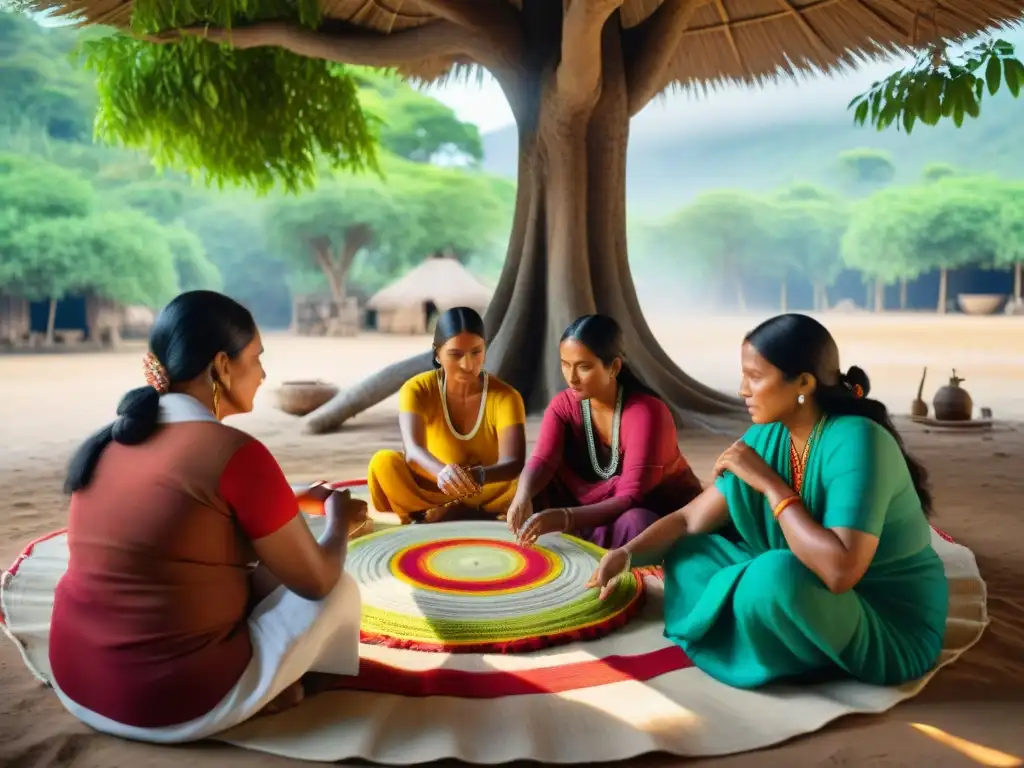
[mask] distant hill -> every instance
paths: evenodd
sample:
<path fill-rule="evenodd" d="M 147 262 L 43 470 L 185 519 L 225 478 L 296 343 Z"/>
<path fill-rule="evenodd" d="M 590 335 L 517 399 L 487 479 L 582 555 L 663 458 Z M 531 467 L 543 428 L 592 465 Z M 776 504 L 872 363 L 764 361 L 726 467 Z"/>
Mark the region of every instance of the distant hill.
<path fill-rule="evenodd" d="M 830 185 L 837 184 L 836 157 L 840 151 L 856 148 L 887 150 L 894 157 L 900 182 L 915 181 L 924 166 L 941 161 L 972 172 L 992 172 L 1008 177 L 1024 177 L 1024 145 L 1019 122 L 1024 118 L 1024 95 L 1019 101 L 1003 93 L 984 102 L 982 116 L 958 129 L 950 122 L 934 127 L 918 126 L 910 136 L 892 129 L 880 133 L 873 128 L 853 126 L 852 114 L 845 110 L 847 94 L 820 99 L 825 81 L 808 86 L 808 96 L 800 101 L 801 88 L 793 88 L 782 115 L 759 94 L 750 92 L 751 111 L 739 116 L 731 114 L 711 125 L 707 119 L 687 124 L 684 105 L 669 96 L 679 129 L 674 132 L 663 124 L 656 133 L 648 129 L 656 116 L 641 115 L 633 124 L 647 117 L 647 131 L 634 130 L 629 149 L 627 197 L 632 215 L 659 215 L 679 207 L 704 190 L 727 187 L 766 190 L 795 181 L 812 181 Z M 512 177 L 516 174 L 517 140 L 514 126 L 484 135 L 485 164 L 494 172 Z M 1024 48 L 1024 35 L 1009 35 Z M 743 93 L 730 95 L 731 100 L 742 102 Z M 850 82 L 836 85 L 850 91 Z M 716 97 L 713 93 L 705 99 L 711 103 Z M 853 94 L 863 89 L 855 85 Z"/>

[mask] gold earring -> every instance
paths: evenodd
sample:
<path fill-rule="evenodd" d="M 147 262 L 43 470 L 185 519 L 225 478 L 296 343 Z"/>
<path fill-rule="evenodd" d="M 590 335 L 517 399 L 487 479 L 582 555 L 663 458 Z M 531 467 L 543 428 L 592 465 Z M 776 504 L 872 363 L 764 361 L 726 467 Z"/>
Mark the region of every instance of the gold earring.
<path fill-rule="evenodd" d="M 216 419 L 219 420 L 220 399 L 221 395 L 219 383 L 217 380 L 214 380 L 212 385 L 213 405 L 213 412 Z"/>

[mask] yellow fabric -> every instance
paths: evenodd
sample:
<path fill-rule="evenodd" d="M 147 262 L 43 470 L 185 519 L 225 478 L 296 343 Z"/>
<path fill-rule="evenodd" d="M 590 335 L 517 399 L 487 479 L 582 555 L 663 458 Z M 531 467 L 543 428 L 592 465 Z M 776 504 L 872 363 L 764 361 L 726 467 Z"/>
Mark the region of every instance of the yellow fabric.
<path fill-rule="evenodd" d="M 517 390 L 489 374 L 483 420 L 471 439 L 461 440 L 453 434 L 445 419 L 439 375 L 435 370 L 410 378 L 399 391 L 399 408 L 401 412 L 417 414 L 423 422 L 426 450 L 444 464 L 457 464 L 463 466 L 489 466 L 497 463 L 500 455 L 499 434 L 507 428 L 525 424 L 525 405 Z M 371 460 L 368 471 L 368 482 L 373 507 L 380 511 L 393 511 L 406 523 L 411 513 L 437 507 L 455 500 L 437 489 L 435 479 L 418 466 L 408 464 L 402 453 L 382 449 Z M 517 480 L 485 485 L 480 493 L 463 501 L 466 505 L 497 514 L 505 513 L 515 493 Z"/>
<path fill-rule="evenodd" d="M 405 525 L 409 522 L 411 513 L 438 507 L 455 499 L 439 490 L 434 482 L 415 475 L 402 453 L 392 450 L 380 450 L 371 458 L 368 471 L 368 487 L 372 505 L 378 511 L 393 511 Z M 466 505 L 499 515 L 506 513 L 516 491 L 517 480 L 487 484 L 479 494 L 463 500 Z"/>
<path fill-rule="evenodd" d="M 460 440 L 453 435 L 446 422 L 441 399 L 440 379 L 436 371 L 431 371 L 412 378 L 405 383 L 399 393 L 400 412 L 416 414 L 423 420 L 425 431 L 425 449 L 442 463 L 469 466 L 477 465 L 486 466 L 495 464 L 499 457 L 499 433 L 505 428 L 525 424 L 525 409 L 521 395 L 513 388 L 492 375 L 488 376 L 488 389 L 483 420 L 476 434 L 469 440 Z M 412 470 L 425 479 L 433 479 L 415 466 Z"/>

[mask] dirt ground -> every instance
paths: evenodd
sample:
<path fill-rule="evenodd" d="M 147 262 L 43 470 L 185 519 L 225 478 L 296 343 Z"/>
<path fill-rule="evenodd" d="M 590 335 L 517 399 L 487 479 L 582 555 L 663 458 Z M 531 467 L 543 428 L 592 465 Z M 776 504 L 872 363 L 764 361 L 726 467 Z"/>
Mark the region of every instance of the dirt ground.
<path fill-rule="evenodd" d="M 937 501 L 936 523 L 974 551 L 988 586 L 992 623 L 979 645 L 938 676 L 921 696 L 878 718 L 849 718 L 822 731 L 773 749 L 714 760 L 685 761 L 687 765 L 744 766 L 1021 766 L 1024 753 L 1024 410 L 1024 318 L 861 314 L 827 316 L 825 320 L 839 341 L 844 365 L 859 364 L 872 377 L 873 393 L 899 414 L 907 413 L 924 366 L 930 367 L 924 395 L 927 401 L 955 367 L 979 407 L 991 407 L 999 423 L 991 433 L 942 433 L 901 421 L 908 444 L 931 470 Z M 76 443 L 110 418 L 122 392 L 141 383 L 141 346 L 131 346 L 114 354 L 0 355 L 0 565 L 7 565 L 30 539 L 64 525 L 67 503 L 59 491 L 65 465 Z M 427 347 L 428 338 L 368 335 L 344 340 L 295 338 L 282 334 L 267 334 L 265 362 L 269 378 L 253 413 L 233 421 L 268 444 L 292 480 L 362 477 L 371 451 L 399 444 L 395 398 L 388 399 L 332 436 L 302 436 L 295 421 L 274 409 L 272 391 L 281 380 L 320 377 L 347 386 L 381 366 Z M 63 712 L 53 696 L 30 677 L 12 644 L 0 641 L 0 768 L 40 766 L 171 768 L 210 768 L 227 764 L 241 768 L 267 768 L 292 764 L 283 759 L 210 744 L 171 749 L 132 744 L 91 733 Z M 738 344 L 758 318 L 661 317 L 653 328 L 672 357 L 694 377 L 731 392 L 738 386 Z M 700 476 L 707 478 L 715 458 L 732 437 L 682 431 L 680 445 Z M 648 765 L 679 764 L 680 760 L 653 757 L 636 762 Z M 535 418 L 528 433 L 537 434 Z"/>

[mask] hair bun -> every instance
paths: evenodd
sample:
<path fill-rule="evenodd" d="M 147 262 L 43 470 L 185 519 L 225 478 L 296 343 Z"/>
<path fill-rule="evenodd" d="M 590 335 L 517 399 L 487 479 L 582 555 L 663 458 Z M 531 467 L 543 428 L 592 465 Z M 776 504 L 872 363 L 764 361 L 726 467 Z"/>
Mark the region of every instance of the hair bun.
<path fill-rule="evenodd" d="M 852 390 L 860 389 L 859 397 L 866 397 L 870 391 L 870 382 L 869 378 L 864 370 L 857 366 L 851 366 L 843 376 L 844 383 Z"/>
<path fill-rule="evenodd" d="M 116 412 L 118 417 L 112 425 L 112 437 L 114 441 L 127 445 L 134 445 L 142 442 L 152 433 L 158 419 L 160 396 L 156 389 L 149 385 L 129 391 L 119 402 Z"/>

